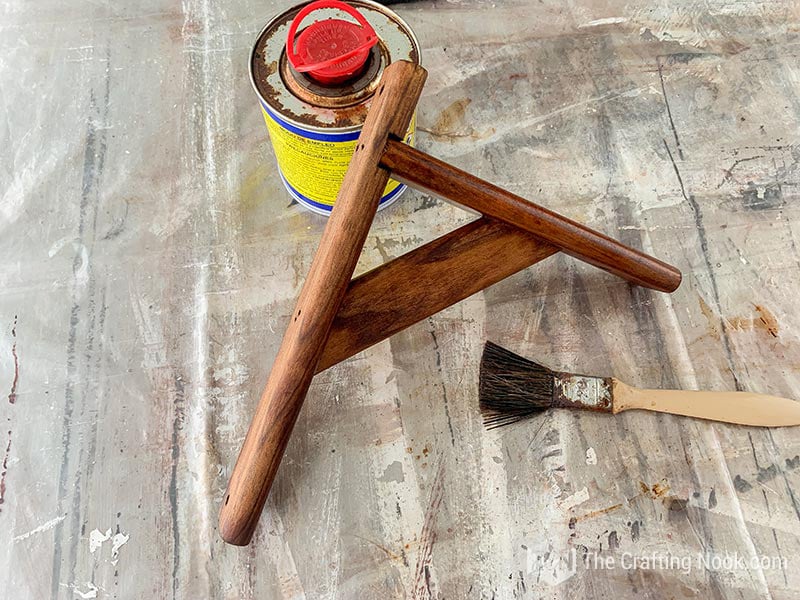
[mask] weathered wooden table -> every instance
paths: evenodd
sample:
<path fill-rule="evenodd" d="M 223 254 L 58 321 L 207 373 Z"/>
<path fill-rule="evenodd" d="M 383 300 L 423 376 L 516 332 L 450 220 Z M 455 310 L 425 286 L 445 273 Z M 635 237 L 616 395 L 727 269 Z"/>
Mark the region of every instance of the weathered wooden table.
<path fill-rule="evenodd" d="M 640 386 L 751 390 L 800 398 L 798 191 L 800 180 L 800 8 L 796 2 L 561 2 L 424 2 L 397 7 L 419 35 L 430 76 L 419 108 L 420 148 L 674 263 L 685 272 L 684 284 L 672 297 L 639 289 L 561 255 L 525 271 L 331 369 L 315 379 L 253 545 L 244 549 L 225 546 L 215 532 L 219 500 L 325 220 L 288 202 L 247 76 L 247 54 L 257 32 L 287 2 L 62 3 L 7 1 L 0 10 L 0 387 L 0 596 L 7 598 L 554 598 L 597 597 L 800 598 L 800 437 L 797 430 L 759 430 L 650 414 L 596 415 L 554 411 L 512 428 L 486 432 L 477 406 L 478 362 L 486 338 L 559 369 L 613 375 Z M 360 273 L 474 218 L 430 197 L 410 192 L 377 217 L 359 268 Z"/>

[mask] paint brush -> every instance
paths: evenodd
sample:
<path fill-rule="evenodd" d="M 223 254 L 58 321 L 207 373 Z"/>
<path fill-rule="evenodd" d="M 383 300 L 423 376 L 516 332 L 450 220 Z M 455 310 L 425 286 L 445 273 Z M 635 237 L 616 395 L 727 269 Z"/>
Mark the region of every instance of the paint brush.
<path fill-rule="evenodd" d="M 550 408 L 584 409 L 614 414 L 627 410 L 639 409 L 752 426 L 775 427 L 800 425 L 800 403 L 789 399 L 755 393 L 637 389 L 614 378 L 589 376 L 554 371 L 515 354 L 491 342 L 486 342 L 480 368 L 480 406 L 487 428 L 501 427 L 523 420 Z"/>

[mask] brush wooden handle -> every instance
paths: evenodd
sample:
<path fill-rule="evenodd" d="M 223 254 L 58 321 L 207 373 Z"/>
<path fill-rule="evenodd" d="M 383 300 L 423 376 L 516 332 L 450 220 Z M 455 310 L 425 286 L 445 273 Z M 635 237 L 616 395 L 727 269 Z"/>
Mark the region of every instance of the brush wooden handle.
<path fill-rule="evenodd" d="M 388 171 L 378 166 L 389 135 L 404 136 L 417 104 L 426 76 L 425 69 L 409 62 L 392 63 L 385 71 L 358 141 L 357 146 L 284 337 L 265 388 L 231 477 L 219 519 L 220 534 L 227 543 L 246 546 L 251 539 L 305 396 L 329 335 L 331 325 L 346 291 L 380 199 L 389 177 Z"/>
<path fill-rule="evenodd" d="M 626 410 L 639 409 L 745 425 L 771 427 L 800 425 L 800 403 L 789 399 L 769 395 L 746 392 L 724 392 L 638 389 L 613 379 L 612 384 L 612 412 L 615 414 Z"/>
<path fill-rule="evenodd" d="M 413 186 L 429 190 L 433 193 L 478 211 L 485 215 L 521 228 L 567 253 L 636 284 L 665 292 L 673 292 L 681 283 L 681 272 L 674 267 L 567 218 L 535 204 L 398 141 L 390 140 L 380 163 L 391 170 L 393 178 Z"/>
<path fill-rule="evenodd" d="M 319 372 L 416 323 L 557 252 L 556 248 L 517 228 L 485 217 L 476 220 L 384 264 L 353 280 L 334 320 L 329 339 L 317 368 Z"/>

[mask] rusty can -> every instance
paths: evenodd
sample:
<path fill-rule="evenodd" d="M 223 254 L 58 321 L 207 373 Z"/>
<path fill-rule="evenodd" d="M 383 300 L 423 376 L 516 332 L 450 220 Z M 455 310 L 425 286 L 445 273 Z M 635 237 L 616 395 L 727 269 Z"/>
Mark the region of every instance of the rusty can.
<path fill-rule="evenodd" d="M 319 214 L 329 215 L 353 153 L 371 101 L 383 71 L 392 62 L 403 59 L 420 64 L 419 45 L 410 27 L 394 12 L 371 0 L 318 0 L 293 7 L 272 19 L 260 33 L 250 56 L 250 77 L 260 103 L 278 165 L 278 171 L 289 193 L 298 203 Z M 379 209 L 386 207 L 401 194 L 406 186 L 390 179 L 380 201 Z M 415 117 L 404 140 L 413 146 L 415 134 Z"/>

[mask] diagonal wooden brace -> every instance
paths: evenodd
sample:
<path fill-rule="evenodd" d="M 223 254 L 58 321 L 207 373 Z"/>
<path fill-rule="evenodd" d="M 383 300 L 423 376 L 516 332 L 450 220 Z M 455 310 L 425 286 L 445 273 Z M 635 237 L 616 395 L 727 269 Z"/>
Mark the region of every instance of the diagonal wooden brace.
<path fill-rule="evenodd" d="M 402 61 L 390 65 L 384 72 L 333 210 L 294 311 L 238 459 L 234 468 L 220 514 L 220 534 L 226 542 L 242 546 L 250 542 L 313 374 L 555 252 L 559 249 L 637 284 L 663 291 L 673 291 L 680 283 L 681 273 L 671 266 L 400 143 L 419 99 L 426 74 L 424 68 Z M 391 170 L 392 177 L 478 210 L 486 216 L 351 281 L 352 274 Z M 377 302 L 381 298 L 391 298 L 392 305 Z"/>
<path fill-rule="evenodd" d="M 482 217 L 353 279 L 333 323 L 330 336 L 317 368 L 318 373 L 434 314 L 556 253 L 557 249 L 526 232 L 501 222 Z"/>

